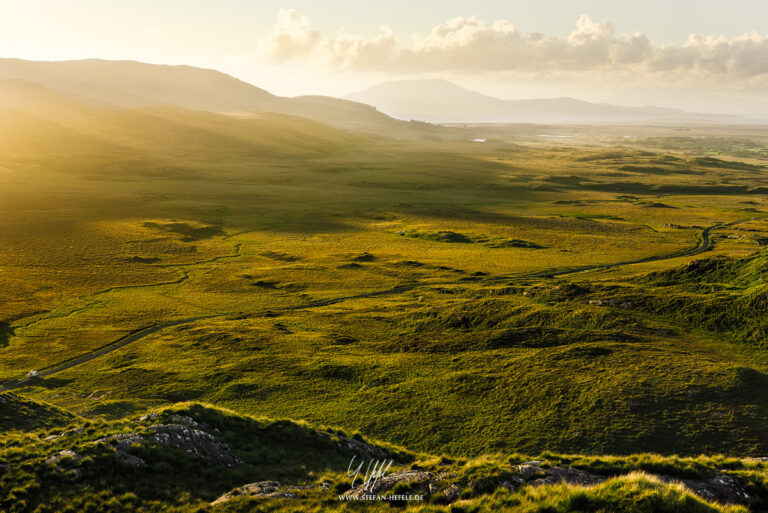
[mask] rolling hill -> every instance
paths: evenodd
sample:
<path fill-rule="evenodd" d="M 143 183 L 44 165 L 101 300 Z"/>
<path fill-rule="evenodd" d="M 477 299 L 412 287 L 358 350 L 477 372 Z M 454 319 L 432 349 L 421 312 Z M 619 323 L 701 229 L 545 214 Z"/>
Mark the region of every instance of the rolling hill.
<path fill-rule="evenodd" d="M 110 108 L 131 108 L 165 106 L 170 105 L 195 110 L 218 112 L 241 112 L 246 111 L 269 112 L 303 117 L 338 128 L 383 133 L 406 129 L 408 125 L 390 117 L 365 104 L 321 96 L 309 96 L 293 98 L 280 97 L 233 77 L 217 71 L 186 66 L 155 65 L 131 61 L 109 61 L 92 59 L 76 61 L 50 62 L 27 61 L 18 59 L 0 59 L 0 80 L 16 79 L 36 83 L 58 94 L 95 107 Z"/>
<path fill-rule="evenodd" d="M 40 145 L 44 144 L 47 155 L 104 155 L 111 151 L 164 158 L 174 155 L 188 157 L 203 153 L 210 156 L 212 147 L 230 156 L 257 157 L 275 157 L 283 155 L 319 155 L 354 142 L 361 137 L 303 118 L 274 113 L 252 113 L 246 118 L 242 118 L 170 106 L 115 109 L 91 106 L 59 94 L 37 84 L 23 80 L 0 80 L 0 152 L 41 155 Z"/>

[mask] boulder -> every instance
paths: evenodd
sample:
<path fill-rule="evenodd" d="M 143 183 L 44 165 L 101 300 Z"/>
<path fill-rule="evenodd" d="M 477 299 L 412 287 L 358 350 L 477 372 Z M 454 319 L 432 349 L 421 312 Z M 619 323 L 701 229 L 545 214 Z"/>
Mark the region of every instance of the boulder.
<path fill-rule="evenodd" d="M 587 486 L 598 484 L 606 480 L 605 476 L 601 476 L 573 468 L 555 466 L 545 471 L 545 476 L 540 478 L 535 479 L 529 482 L 530 485 L 535 486 L 563 483 Z"/>
<path fill-rule="evenodd" d="M 751 497 L 738 480 L 730 475 L 724 474 L 720 474 L 708 480 L 682 480 L 682 483 L 694 493 L 701 498 L 711 502 L 717 502 L 731 504 L 745 503 L 749 501 Z"/>
<path fill-rule="evenodd" d="M 217 505 L 239 497 L 258 497 L 273 498 L 294 499 L 298 498 L 296 494 L 281 489 L 282 485 L 276 481 L 264 481 L 262 482 L 257 482 L 244 485 L 224 494 L 211 503 L 211 505 Z"/>

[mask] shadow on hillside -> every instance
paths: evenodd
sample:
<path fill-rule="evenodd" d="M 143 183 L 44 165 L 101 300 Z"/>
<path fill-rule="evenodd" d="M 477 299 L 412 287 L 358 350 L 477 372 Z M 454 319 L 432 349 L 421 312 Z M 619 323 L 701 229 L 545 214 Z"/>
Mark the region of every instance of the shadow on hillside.
<path fill-rule="evenodd" d="M 66 379 L 54 377 L 48 377 L 44 378 L 36 378 L 36 382 L 35 385 L 48 389 L 53 389 L 60 388 L 66 386 L 71 383 L 74 379 Z"/>
<path fill-rule="evenodd" d="M 10 339 L 14 334 L 14 330 L 13 329 L 8 321 L 0 321 L 0 347 L 3 347 L 7 346 Z"/>

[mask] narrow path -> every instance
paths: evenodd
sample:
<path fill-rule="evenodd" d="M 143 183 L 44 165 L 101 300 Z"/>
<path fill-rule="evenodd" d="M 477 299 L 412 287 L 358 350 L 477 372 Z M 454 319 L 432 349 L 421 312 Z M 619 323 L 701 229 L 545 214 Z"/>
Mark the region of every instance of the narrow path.
<path fill-rule="evenodd" d="M 693 248 L 673 253 L 614 263 L 600 264 L 562 269 L 555 269 L 498 277 L 486 278 L 484 282 L 512 281 L 536 278 L 547 278 L 597 270 L 602 270 L 637 264 L 697 255 L 706 251 L 712 247 L 711 234 L 713 230 L 755 220 L 768 219 L 763 216 L 724 223 L 720 223 L 704 228 L 699 236 L 698 242 Z M 187 318 L 140 329 L 96 350 L 38 371 L 38 377 L 46 377 L 85 363 L 110 353 L 127 345 L 169 328 L 181 325 L 190 324 L 201 320 L 236 315 L 235 313 L 227 313 Z M 314 301 L 305 304 L 283 307 L 276 310 L 283 311 L 293 311 L 326 306 L 346 301 L 402 293 L 421 287 L 462 283 L 455 281 L 443 282 L 416 282 L 399 286 L 389 289 L 354 295 Z M 0 393 L 28 385 L 35 378 L 25 377 L 8 381 L 0 385 Z M 226 255 L 213 260 L 232 257 L 235 255 Z"/>
<path fill-rule="evenodd" d="M 50 315 L 45 316 L 35 319 L 23 326 L 26 329 L 39 323 L 55 318 L 67 317 L 92 306 L 97 302 L 96 297 L 120 290 L 150 288 L 181 284 L 187 281 L 190 277 L 190 273 L 187 268 L 191 268 L 205 264 L 220 261 L 226 259 L 234 259 L 242 256 L 242 242 L 235 242 L 233 246 L 235 253 L 221 255 L 198 261 L 187 263 L 179 263 L 163 264 L 157 265 L 157 267 L 174 271 L 179 275 L 177 277 L 167 281 L 150 283 L 145 283 L 113 286 L 93 293 L 89 296 L 90 300 L 87 304 L 75 308 L 63 314 L 55 314 L 48 311 L 38 312 L 41 313 L 49 313 Z M 242 232 L 237 234 L 224 237 L 224 240 L 228 240 L 233 237 L 247 232 Z"/>
<path fill-rule="evenodd" d="M 768 219 L 764 217 L 756 217 L 754 218 L 744 219 L 725 223 L 721 223 L 704 228 L 699 236 L 698 244 L 690 249 L 664 255 L 660 255 L 620 262 L 604 264 L 598 264 L 571 268 L 537 271 L 530 273 L 494 278 L 485 281 L 502 281 L 511 279 L 553 277 L 582 272 L 607 269 L 642 263 L 667 260 L 689 256 L 694 256 L 702 253 L 712 248 L 711 232 L 716 229 L 728 227 L 736 224 L 763 219 Z"/>

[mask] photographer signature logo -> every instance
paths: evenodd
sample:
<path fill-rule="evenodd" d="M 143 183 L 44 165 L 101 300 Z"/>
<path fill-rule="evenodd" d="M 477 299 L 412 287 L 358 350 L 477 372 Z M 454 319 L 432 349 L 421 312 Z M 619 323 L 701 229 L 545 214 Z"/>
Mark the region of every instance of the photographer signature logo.
<path fill-rule="evenodd" d="M 380 478 L 385 477 L 393 463 L 393 460 L 385 461 L 387 460 L 369 460 L 364 476 L 362 478 L 362 490 L 368 492 L 372 492 L 375 488 L 376 483 Z M 361 461 L 357 467 L 353 468 L 357 456 L 353 456 L 347 470 L 347 476 L 352 478 L 351 488 L 355 488 L 355 483 L 359 477 L 366 462 Z"/>
<path fill-rule="evenodd" d="M 386 477 L 394 462 L 393 460 L 369 460 L 367 463 L 363 460 L 356 464 L 357 457 L 353 455 L 347 470 L 347 476 L 352 478 L 350 490 L 345 493 L 338 496 L 339 500 L 346 501 L 391 501 L 395 502 L 410 501 L 423 501 L 425 496 L 414 494 L 398 494 L 380 495 L 376 494 L 377 486 L 380 480 Z M 354 486 L 359 482 L 361 483 L 358 487 Z"/>

